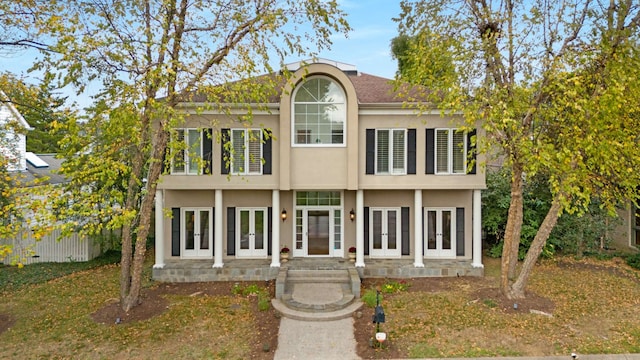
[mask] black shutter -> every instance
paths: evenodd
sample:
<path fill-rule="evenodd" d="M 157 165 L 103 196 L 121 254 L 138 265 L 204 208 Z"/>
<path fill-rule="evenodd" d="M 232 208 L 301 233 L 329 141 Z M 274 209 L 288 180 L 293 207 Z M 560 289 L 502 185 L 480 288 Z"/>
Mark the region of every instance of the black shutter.
<path fill-rule="evenodd" d="M 366 170 L 365 174 L 374 174 L 375 170 L 374 164 L 375 158 L 375 129 L 366 129 Z"/>
<path fill-rule="evenodd" d="M 272 133 L 266 129 L 267 134 L 263 134 L 263 141 L 264 139 L 263 148 L 263 156 L 264 160 L 263 169 L 263 174 L 268 175 L 272 174 Z"/>
<path fill-rule="evenodd" d="M 213 142 L 212 135 L 212 128 L 203 129 L 202 138 L 202 146 L 203 152 L 202 156 L 203 164 L 203 174 L 212 174 L 212 140 Z"/>
<path fill-rule="evenodd" d="M 407 144 L 407 174 L 416 174 L 416 129 L 408 129 Z"/>
<path fill-rule="evenodd" d="M 402 255 L 410 255 L 410 208 L 408 207 L 401 207 L 401 247 Z"/>
<path fill-rule="evenodd" d="M 435 174 L 435 129 L 426 129 L 426 169 L 425 174 Z"/>
<path fill-rule="evenodd" d="M 363 220 L 364 226 L 364 232 L 363 230 L 364 238 L 364 250 L 363 254 L 365 255 L 369 255 L 369 207 L 364 207 L 364 222 Z"/>
<path fill-rule="evenodd" d="M 228 150 L 230 146 L 229 141 L 230 143 L 230 135 L 231 129 L 221 129 L 221 174 L 229 174 L 230 158 L 230 151 Z"/>
<path fill-rule="evenodd" d="M 268 251 L 268 256 L 272 255 L 272 220 L 273 212 L 272 207 L 268 207 L 267 215 L 268 243 L 267 241 Z"/>
<path fill-rule="evenodd" d="M 473 130 L 468 132 L 467 135 L 467 157 L 470 153 L 471 155 L 471 160 L 473 161 L 473 165 L 470 171 L 469 170 L 469 174 L 476 174 L 476 159 L 477 143 L 476 144 L 472 144 L 472 137 L 476 136 L 476 131 L 475 129 Z M 477 138 L 476 141 L 477 142 Z"/>
<path fill-rule="evenodd" d="M 228 207 L 227 210 L 227 255 L 235 255 L 235 207 Z"/>
<path fill-rule="evenodd" d="M 465 254 L 465 208 L 456 208 L 456 256 L 464 256 Z"/>
<path fill-rule="evenodd" d="M 420 240 L 422 243 L 422 255 L 424 258 L 425 250 L 425 245 L 424 241 L 425 231 L 425 209 L 426 208 L 422 207 L 422 215 L 421 219 L 422 227 L 421 239 Z"/>
<path fill-rule="evenodd" d="M 171 242 L 172 256 L 180 256 L 180 234 L 181 230 L 180 217 L 181 215 L 180 208 L 172 208 L 172 213 L 171 230 L 172 238 Z"/>

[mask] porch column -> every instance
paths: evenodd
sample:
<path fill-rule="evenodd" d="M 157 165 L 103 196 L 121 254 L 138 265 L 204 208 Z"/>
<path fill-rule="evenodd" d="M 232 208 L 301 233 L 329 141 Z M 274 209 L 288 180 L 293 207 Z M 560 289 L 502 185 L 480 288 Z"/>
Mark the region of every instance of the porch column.
<path fill-rule="evenodd" d="M 363 190 L 357 190 L 356 195 L 356 256 L 356 260 L 355 267 L 365 267 L 364 258 L 364 211 Z"/>
<path fill-rule="evenodd" d="M 221 189 L 215 190 L 215 194 L 214 207 L 215 205 L 214 214 L 214 261 L 213 268 L 223 268 L 223 244 L 224 240 L 223 235 L 223 193 Z"/>
<path fill-rule="evenodd" d="M 156 268 L 161 269 L 165 267 L 164 260 L 164 215 L 163 206 L 164 202 L 163 195 L 163 191 L 157 188 L 155 198 L 155 263 L 152 268 Z"/>
<path fill-rule="evenodd" d="M 280 204 L 280 197 L 279 190 L 272 190 L 272 217 L 271 221 L 272 231 L 272 247 L 271 251 L 272 255 L 271 267 L 280 267 L 279 255 L 280 247 L 280 218 L 279 214 Z"/>
<path fill-rule="evenodd" d="M 422 189 L 416 189 L 414 196 L 414 235 L 415 243 L 414 266 L 418 268 L 424 268 L 423 257 L 423 243 L 422 239 L 423 233 L 422 205 Z"/>
<path fill-rule="evenodd" d="M 474 190 L 473 195 L 473 247 L 472 245 L 473 251 L 472 267 L 477 268 L 483 268 L 482 259 L 482 245 L 481 210 L 481 190 Z"/>

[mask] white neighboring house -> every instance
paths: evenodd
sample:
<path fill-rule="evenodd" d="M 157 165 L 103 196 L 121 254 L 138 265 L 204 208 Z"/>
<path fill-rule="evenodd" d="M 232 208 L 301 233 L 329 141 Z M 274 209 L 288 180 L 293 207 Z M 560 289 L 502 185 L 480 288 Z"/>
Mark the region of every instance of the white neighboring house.
<path fill-rule="evenodd" d="M 60 167 L 62 160 L 56 158 L 55 154 L 36 154 L 26 151 L 26 132 L 33 129 L 27 122 L 12 103 L 8 102 L 5 93 L 0 90 L 0 142 L 0 155 L 8 159 L 8 171 L 20 178 L 20 182 L 26 186 L 33 186 L 34 180 L 46 178 L 46 184 L 60 184 L 66 181 L 64 177 L 55 173 Z M 13 255 L 29 254 L 21 261 L 26 264 L 42 262 L 88 261 L 102 254 L 103 250 L 99 243 L 75 234 L 57 241 L 60 234 L 59 230 L 55 230 L 39 241 L 34 238 L 31 230 L 26 226 L 13 238 L 0 238 L 0 244 L 13 246 Z M 9 264 L 14 256 L 11 256 L 3 260 L 5 264 Z"/>

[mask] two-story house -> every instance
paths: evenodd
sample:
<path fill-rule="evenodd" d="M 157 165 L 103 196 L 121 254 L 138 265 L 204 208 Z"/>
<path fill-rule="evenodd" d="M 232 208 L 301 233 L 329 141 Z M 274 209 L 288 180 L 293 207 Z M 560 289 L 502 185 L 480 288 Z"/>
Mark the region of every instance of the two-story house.
<path fill-rule="evenodd" d="M 481 166 L 468 166 L 468 152 L 474 153 L 471 136 L 482 136 L 481 130 L 468 132 L 456 131 L 463 119 L 441 117 L 439 110 L 419 115 L 396 96 L 389 79 L 358 72 L 355 66 L 319 59 L 305 66 L 303 62 L 289 65 L 294 77 L 293 85 L 285 86 L 277 102 L 267 105 L 270 111 L 254 112 L 252 125 L 238 122 L 214 111 L 196 112 L 200 104 L 184 104 L 185 111 L 190 113 L 178 131 L 178 140 L 185 142 L 186 151 L 171 155 L 174 161 L 159 183 L 156 198 L 156 209 L 154 278 L 167 281 L 188 281 L 250 279 L 272 279 L 281 265 L 279 253 L 284 246 L 291 249 L 289 265 L 299 259 L 318 259 L 328 263 L 345 263 L 349 247 L 357 248 L 355 266 L 362 276 L 394 276 L 398 277 L 479 275 L 483 273 L 481 250 L 481 192 L 485 187 L 485 174 Z M 481 164 L 484 158 L 479 154 L 476 163 Z"/>

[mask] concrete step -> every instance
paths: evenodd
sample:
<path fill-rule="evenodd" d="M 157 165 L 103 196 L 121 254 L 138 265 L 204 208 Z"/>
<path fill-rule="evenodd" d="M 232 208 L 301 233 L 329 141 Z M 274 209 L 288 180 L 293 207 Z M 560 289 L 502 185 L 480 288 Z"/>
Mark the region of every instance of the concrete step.
<path fill-rule="evenodd" d="M 358 300 L 353 302 L 348 306 L 339 310 L 328 312 L 309 312 L 292 309 L 288 307 L 279 299 L 272 299 L 272 304 L 278 313 L 282 316 L 292 319 L 304 321 L 329 321 L 338 320 L 350 317 L 353 313 L 361 308 L 363 304 L 362 302 Z"/>

